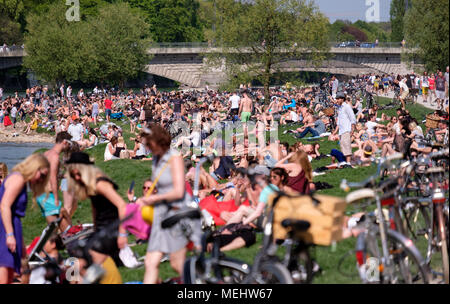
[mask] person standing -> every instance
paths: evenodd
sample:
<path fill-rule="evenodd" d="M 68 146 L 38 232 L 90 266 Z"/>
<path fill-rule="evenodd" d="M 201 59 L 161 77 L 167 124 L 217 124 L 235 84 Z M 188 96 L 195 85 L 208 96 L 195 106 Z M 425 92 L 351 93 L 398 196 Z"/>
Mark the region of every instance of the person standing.
<path fill-rule="evenodd" d="M 337 129 L 333 133 L 334 136 L 339 131 L 339 139 L 341 150 L 345 157 L 348 164 L 350 164 L 352 152 L 351 143 L 351 135 L 354 131 L 356 123 L 356 118 L 352 109 L 351 106 L 344 102 L 345 100 L 345 94 L 340 92 L 336 97 L 336 103 L 338 107 Z"/>
<path fill-rule="evenodd" d="M 240 102 L 241 99 L 237 93 L 236 91 L 229 99 L 229 102 L 231 103 L 230 112 L 230 116 L 231 114 L 234 119 L 235 114 L 236 115 L 238 115 L 239 112 Z"/>
<path fill-rule="evenodd" d="M 399 98 L 402 104 L 402 109 L 404 110 L 406 109 L 405 105 L 405 101 L 409 93 L 409 89 L 407 83 L 406 85 L 407 78 L 403 78 L 399 83 L 400 90 L 400 94 Z"/>
<path fill-rule="evenodd" d="M 332 96 L 334 98 L 336 98 L 337 90 L 338 92 L 339 83 L 338 79 L 333 75 L 331 82 Z"/>
<path fill-rule="evenodd" d="M 113 103 L 109 96 L 108 98 L 106 98 L 104 103 L 105 111 L 105 115 L 108 123 L 110 122 L 110 118 L 112 111 L 112 107 Z"/>
<path fill-rule="evenodd" d="M 11 109 L 10 114 L 13 125 L 13 128 L 15 128 L 17 120 L 17 116 L 18 110 L 16 104 L 17 103 L 14 103 Z"/>
<path fill-rule="evenodd" d="M 445 78 L 442 72 L 440 70 L 437 77 L 435 81 L 436 87 L 436 96 L 438 100 L 439 109 L 443 109 L 443 106 L 445 98 L 446 86 L 447 86 Z"/>
<path fill-rule="evenodd" d="M 14 167 L 11 174 L 6 178 L 0 187 L 0 284 L 7 284 L 13 282 L 14 272 L 21 275 L 21 260 L 26 254 L 23 237 L 21 220 L 25 215 L 28 200 L 27 193 L 27 183 L 32 190 L 34 199 L 45 191 L 45 186 L 48 181 L 49 171 L 50 165 L 47 159 L 41 154 L 36 153 L 29 156 L 23 161 Z"/>
<path fill-rule="evenodd" d="M 62 232 L 71 224 L 70 219 L 66 210 L 62 208 L 58 193 L 59 186 L 58 183 L 58 178 L 60 167 L 60 154 L 67 151 L 70 147 L 70 141 L 72 137 L 69 133 L 64 131 L 57 134 L 55 144 L 52 148 L 43 154 L 49 162 L 50 166 L 50 175 L 49 182 L 46 187 L 46 192 L 37 198 L 37 202 L 48 224 L 52 222 L 61 216 L 64 219 L 61 221 L 60 228 Z"/>
<path fill-rule="evenodd" d="M 445 95 L 446 99 L 446 104 L 448 104 L 449 90 L 449 66 L 447 66 L 446 69 L 446 71 L 444 75 L 445 76 L 446 86 Z"/>
<path fill-rule="evenodd" d="M 428 75 L 426 71 L 425 71 L 421 79 L 422 88 L 423 102 L 426 103 L 428 102 L 428 94 L 429 86 Z"/>
<path fill-rule="evenodd" d="M 241 122 L 245 123 L 249 121 L 250 119 L 253 108 L 252 102 L 253 101 L 249 98 L 247 90 L 246 92 L 245 90 L 243 94 L 244 96 L 240 105 L 239 110 L 239 116 L 241 116 Z"/>
<path fill-rule="evenodd" d="M 59 93 L 62 100 L 65 96 L 64 88 L 64 84 L 62 84 L 59 90 Z"/>
<path fill-rule="evenodd" d="M 169 132 L 159 125 L 152 124 L 149 128 L 145 128 L 142 136 L 145 140 L 147 146 L 152 152 L 153 157 L 152 168 L 152 175 L 151 179 L 155 182 L 158 190 L 158 194 L 148 196 L 139 198 L 136 203 L 142 206 L 147 205 L 154 205 L 154 213 L 151 233 L 145 259 L 145 267 L 144 284 L 153 284 L 157 283 L 159 274 L 159 265 L 164 254 L 169 254 L 171 267 L 181 275 L 183 270 L 186 254 L 186 246 L 188 242 L 182 231 L 181 225 L 176 225 L 171 228 L 164 229 L 160 226 L 163 219 L 174 214 L 176 208 L 180 208 L 188 203 L 192 200 L 191 195 L 185 191 L 185 170 L 183 158 L 177 151 L 170 149 L 171 139 Z M 201 228 L 194 226 L 194 232 L 196 245 L 199 246 L 199 237 L 201 233 Z"/>

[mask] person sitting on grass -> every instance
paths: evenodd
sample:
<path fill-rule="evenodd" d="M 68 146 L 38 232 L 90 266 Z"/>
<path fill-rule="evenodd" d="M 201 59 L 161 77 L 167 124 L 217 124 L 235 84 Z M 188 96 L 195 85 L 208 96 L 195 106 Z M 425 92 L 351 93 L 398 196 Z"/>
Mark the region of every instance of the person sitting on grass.
<path fill-rule="evenodd" d="M 306 124 L 302 127 L 292 132 L 292 133 L 296 134 L 294 136 L 299 139 L 304 138 L 309 132 L 314 137 L 318 137 L 322 134 L 326 132 L 326 127 L 322 120 L 320 120 L 317 116 L 313 116 L 311 120 L 311 123 Z"/>

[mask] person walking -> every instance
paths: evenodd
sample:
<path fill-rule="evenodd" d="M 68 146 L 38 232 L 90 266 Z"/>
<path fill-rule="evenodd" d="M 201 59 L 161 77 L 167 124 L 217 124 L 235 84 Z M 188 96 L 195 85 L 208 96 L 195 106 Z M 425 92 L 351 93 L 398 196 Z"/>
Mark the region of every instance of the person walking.
<path fill-rule="evenodd" d="M 149 128 L 145 128 L 142 134 L 148 148 L 152 151 L 153 159 L 151 180 L 153 180 L 158 190 L 158 194 L 148 196 L 139 198 L 136 203 L 142 206 L 147 205 L 154 205 L 154 213 L 151 233 L 145 259 L 145 267 L 144 284 L 154 284 L 158 282 L 159 270 L 159 265 L 161 260 L 165 254 L 169 254 L 170 264 L 175 271 L 181 275 L 186 257 L 186 246 L 188 242 L 182 231 L 180 224 L 168 229 L 163 229 L 161 226 L 163 219 L 174 214 L 175 210 L 190 202 L 192 198 L 185 190 L 185 170 L 183 158 L 177 151 L 170 149 L 171 141 L 171 137 L 168 131 L 159 125 L 151 124 Z M 194 227 L 194 235 L 199 236 L 201 233 L 201 227 Z M 199 239 L 196 238 L 197 246 L 199 246 Z"/>

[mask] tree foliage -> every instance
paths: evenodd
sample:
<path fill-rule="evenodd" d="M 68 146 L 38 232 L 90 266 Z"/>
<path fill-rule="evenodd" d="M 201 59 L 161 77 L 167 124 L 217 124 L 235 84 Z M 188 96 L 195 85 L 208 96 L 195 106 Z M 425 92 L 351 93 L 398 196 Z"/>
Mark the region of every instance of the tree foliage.
<path fill-rule="evenodd" d="M 280 71 L 280 64 L 295 59 L 303 59 L 313 64 L 317 64 L 327 56 L 328 47 L 327 30 L 328 20 L 317 8 L 312 1 L 296 0 L 256 0 L 249 4 L 228 0 L 216 0 L 216 25 L 215 38 L 219 53 L 209 55 L 210 62 L 219 65 L 223 64 L 230 81 L 234 80 L 247 82 L 251 79 L 256 79 L 264 84 L 266 101 L 268 98 L 268 90 L 271 76 Z"/>
<path fill-rule="evenodd" d="M 426 68 L 430 70 L 443 69 L 449 65 L 449 2 L 446 0 L 412 0 L 412 7 L 408 11 L 405 17 L 405 34 L 408 45 L 417 47 L 411 50 L 410 56 L 418 59 L 424 63 Z"/>
<path fill-rule="evenodd" d="M 79 22 L 68 22 L 65 15 L 67 8 L 61 1 L 50 5 L 45 13 L 33 13 L 27 19 L 27 33 L 25 37 L 25 44 L 27 55 L 24 59 L 24 67 L 34 70 L 39 79 L 49 81 L 54 84 L 64 81 L 103 82 L 115 84 L 120 83 L 130 77 L 135 77 L 149 58 L 146 53 L 148 45 L 148 26 L 140 15 L 130 8 L 127 3 L 108 4 L 102 5 L 96 13 Z"/>
<path fill-rule="evenodd" d="M 390 16 L 391 24 L 392 28 L 391 41 L 396 42 L 402 41 L 404 38 L 404 18 L 406 10 L 406 5 L 405 0 L 392 0 L 390 10 Z"/>
<path fill-rule="evenodd" d="M 154 41 L 159 42 L 181 42 L 202 41 L 203 37 L 202 28 L 199 18 L 199 9 L 200 5 L 198 0 L 128 0 L 131 6 L 139 8 L 145 13 L 147 23 L 150 25 L 150 32 Z"/>
<path fill-rule="evenodd" d="M 4 42 L 8 45 L 17 44 L 15 45 L 21 44 L 23 39 L 22 34 L 20 30 L 20 24 L 10 19 L 9 17 L 0 15 L 0 47 Z"/>
<path fill-rule="evenodd" d="M 389 41 L 390 31 L 390 25 L 387 23 L 377 23 L 373 22 L 369 23 L 359 20 L 353 23 L 349 21 L 337 20 L 335 22 L 329 25 L 329 39 L 334 42 L 351 41 L 355 40 L 373 42 L 378 39 L 380 42 L 384 42 Z"/>

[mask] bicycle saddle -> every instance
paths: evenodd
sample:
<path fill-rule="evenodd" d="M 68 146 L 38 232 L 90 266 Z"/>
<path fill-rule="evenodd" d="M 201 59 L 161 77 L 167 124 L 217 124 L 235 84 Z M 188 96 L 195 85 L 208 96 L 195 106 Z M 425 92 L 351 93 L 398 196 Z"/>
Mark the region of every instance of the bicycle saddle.
<path fill-rule="evenodd" d="M 284 228 L 290 228 L 298 232 L 302 232 L 306 231 L 311 227 L 310 222 L 302 220 L 288 219 L 286 219 L 282 221 L 281 224 Z"/>
<path fill-rule="evenodd" d="M 174 226 L 176 224 L 182 219 L 186 218 L 195 219 L 199 219 L 201 218 L 201 214 L 199 210 L 197 209 L 190 208 L 188 209 L 184 209 L 179 211 L 175 214 L 163 220 L 162 224 L 161 222 L 161 227 L 164 229 L 170 228 Z"/>

